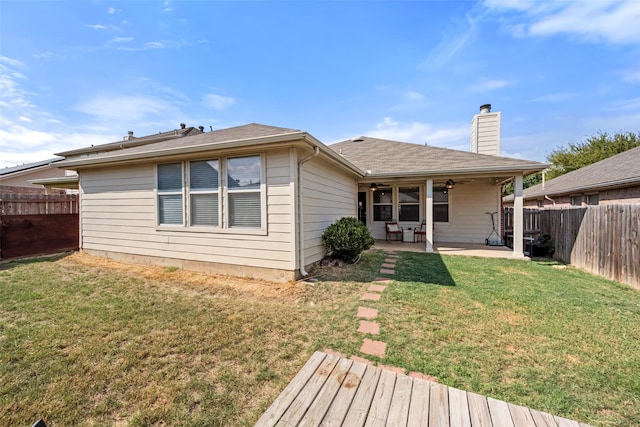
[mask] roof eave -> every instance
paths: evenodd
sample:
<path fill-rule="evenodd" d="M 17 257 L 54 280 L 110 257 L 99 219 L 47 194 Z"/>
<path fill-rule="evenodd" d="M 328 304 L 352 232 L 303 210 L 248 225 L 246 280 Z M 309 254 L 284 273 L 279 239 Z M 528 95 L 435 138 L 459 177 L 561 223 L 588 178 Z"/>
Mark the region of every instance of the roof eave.
<path fill-rule="evenodd" d="M 454 168 L 427 170 L 404 172 L 395 172 L 373 173 L 367 174 L 366 176 L 372 178 L 408 177 L 431 176 L 440 176 L 456 174 L 465 174 L 465 175 L 477 173 L 485 174 L 498 173 L 504 174 L 521 172 L 527 175 L 545 169 L 549 165 L 536 163 L 532 164 L 501 166 L 472 167 L 468 168 Z"/>
<path fill-rule="evenodd" d="M 547 196 L 552 196 L 565 195 L 591 191 L 600 190 L 605 190 L 620 187 L 627 187 L 636 184 L 640 185 L 640 177 L 633 177 L 624 179 L 611 181 L 588 185 L 580 186 L 575 186 L 557 190 L 545 191 L 541 191 L 531 194 L 524 194 L 522 198 L 529 199 Z"/>
<path fill-rule="evenodd" d="M 216 150 L 216 151 L 242 148 L 250 146 L 265 146 L 302 140 L 313 147 L 318 147 L 322 154 L 341 164 L 345 168 L 360 177 L 364 177 L 364 172 L 306 132 L 294 132 L 290 133 L 261 137 L 248 138 L 183 147 L 173 147 L 161 150 L 151 151 L 145 151 L 137 153 L 124 153 L 120 152 L 95 158 L 87 157 L 59 161 L 56 167 L 69 169 L 99 167 L 121 162 L 137 162 L 155 158 L 176 156 Z"/>

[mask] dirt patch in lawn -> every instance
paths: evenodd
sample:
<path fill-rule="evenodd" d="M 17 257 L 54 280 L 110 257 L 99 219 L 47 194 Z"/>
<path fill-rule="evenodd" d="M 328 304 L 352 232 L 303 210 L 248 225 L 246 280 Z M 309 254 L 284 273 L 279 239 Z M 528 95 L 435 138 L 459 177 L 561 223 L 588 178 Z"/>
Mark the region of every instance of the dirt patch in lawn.
<path fill-rule="evenodd" d="M 263 281 L 255 279 L 246 279 L 230 276 L 215 275 L 190 271 L 186 270 L 127 263 L 122 262 L 81 252 L 77 252 L 59 261 L 66 263 L 78 264 L 90 267 L 112 269 L 135 276 L 151 280 L 172 286 L 179 284 L 183 292 L 186 284 L 195 291 L 218 287 L 231 288 L 236 292 L 250 295 L 255 297 L 284 298 L 295 300 L 304 294 L 306 290 L 306 285 L 300 282 L 292 283 L 283 283 Z"/>

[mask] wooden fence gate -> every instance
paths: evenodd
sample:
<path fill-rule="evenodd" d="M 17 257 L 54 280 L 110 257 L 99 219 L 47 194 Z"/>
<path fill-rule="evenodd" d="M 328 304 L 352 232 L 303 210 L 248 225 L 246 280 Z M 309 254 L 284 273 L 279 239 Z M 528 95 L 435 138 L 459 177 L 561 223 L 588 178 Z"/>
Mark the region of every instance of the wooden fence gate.
<path fill-rule="evenodd" d="M 1 194 L 0 199 L 0 259 L 4 259 L 72 250 L 77 250 L 79 246 L 79 200 L 77 195 L 59 195 Z"/>

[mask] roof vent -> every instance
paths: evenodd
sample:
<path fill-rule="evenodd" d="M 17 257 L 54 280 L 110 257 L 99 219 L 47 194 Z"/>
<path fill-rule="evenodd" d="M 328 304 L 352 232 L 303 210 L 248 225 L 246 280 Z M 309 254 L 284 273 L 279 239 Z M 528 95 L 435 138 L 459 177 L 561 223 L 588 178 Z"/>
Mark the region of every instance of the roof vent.
<path fill-rule="evenodd" d="M 353 137 L 352 136 L 351 141 L 356 142 L 360 142 L 364 141 L 364 137 L 362 136 L 355 136 L 357 137 Z"/>
<path fill-rule="evenodd" d="M 123 138 L 124 141 L 128 141 L 133 138 L 133 136 L 134 132 L 132 131 L 128 131 L 128 134 L 125 136 Z"/>
<path fill-rule="evenodd" d="M 480 106 L 480 114 L 484 114 L 492 112 L 491 111 L 491 104 L 484 104 Z"/>
<path fill-rule="evenodd" d="M 198 127 L 200 131 L 204 133 L 204 125 L 203 127 L 202 125 Z"/>
<path fill-rule="evenodd" d="M 184 123 L 180 123 L 180 127 L 181 129 L 185 129 L 186 128 L 186 124 Z"/>

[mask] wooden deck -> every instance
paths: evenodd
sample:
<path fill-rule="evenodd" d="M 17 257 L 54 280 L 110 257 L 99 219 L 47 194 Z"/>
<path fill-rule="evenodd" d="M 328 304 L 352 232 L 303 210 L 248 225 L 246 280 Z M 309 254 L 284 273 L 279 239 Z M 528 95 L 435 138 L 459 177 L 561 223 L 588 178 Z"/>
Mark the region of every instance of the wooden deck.
<path fill-rule="evenodd" d="M 374 426 L 477 427 L 587 427 L 587 425 L 541 412 L 428 381 L 394 373 L 390 371 L 320 352 L 316 352 L 257 422 L 255 426 Z"/>

